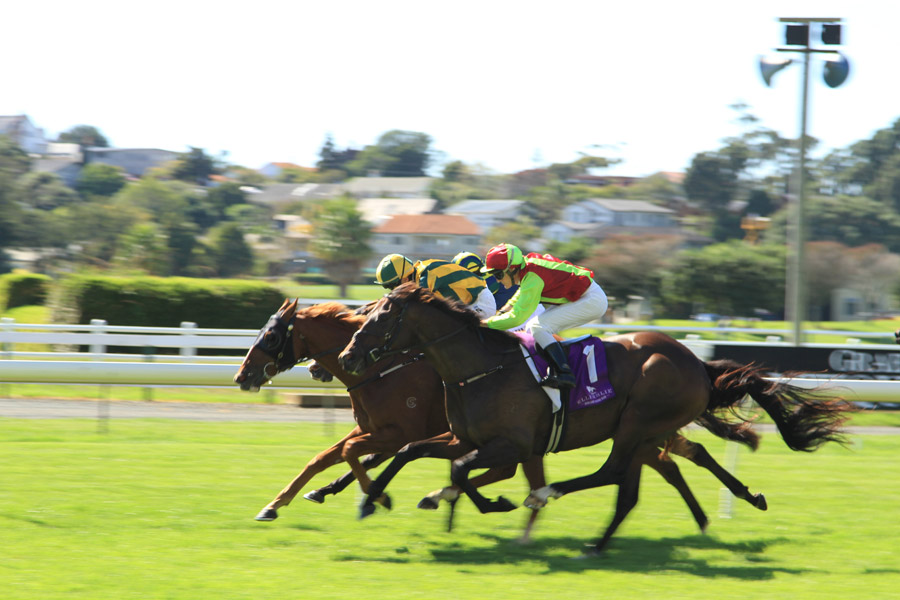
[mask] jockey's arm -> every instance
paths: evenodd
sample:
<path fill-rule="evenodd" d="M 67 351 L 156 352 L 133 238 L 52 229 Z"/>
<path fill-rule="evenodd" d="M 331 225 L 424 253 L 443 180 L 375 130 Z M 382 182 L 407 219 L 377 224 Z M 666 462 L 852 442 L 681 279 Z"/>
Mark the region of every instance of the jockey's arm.
<path fill-rule="evenodd" d="M 526 273 L 517 291 L 504 308 L 509 307 L 507 311 L 484 320 L 482 324 L 493 329 L 501 329 L 505 330 L 514 328 L 526 322 L 532 315 L 540 303 L 541 296 L 544 286 L 543 280 L 534 273 Z"/>

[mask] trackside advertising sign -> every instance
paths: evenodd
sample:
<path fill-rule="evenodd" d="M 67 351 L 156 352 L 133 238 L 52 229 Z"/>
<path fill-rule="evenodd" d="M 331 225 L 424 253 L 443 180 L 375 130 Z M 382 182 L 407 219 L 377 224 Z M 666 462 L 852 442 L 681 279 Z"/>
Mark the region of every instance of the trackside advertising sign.
<path fill-rule="evenodd" d="M 756 363 L 775 373 L 794 371 L 829 374 L 839 377 L 861 379 L 900 379 L 900 346 L 876 345 L 858 345 L 850 347 L 811 345 L 802 347 L 741 344 L 714 344 L 713 359 L 730 359 L 743 363 Z"/>

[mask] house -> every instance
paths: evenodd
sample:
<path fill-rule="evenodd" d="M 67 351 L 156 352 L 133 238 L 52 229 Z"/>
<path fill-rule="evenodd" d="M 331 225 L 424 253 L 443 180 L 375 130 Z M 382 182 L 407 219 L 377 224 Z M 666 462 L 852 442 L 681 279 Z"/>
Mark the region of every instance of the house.
<path fill-rule="evenodd" d="M 424 198 L 429 196 L 429 189 L 434 179 L 429 177 L 358 177 L 345 182 L 341 186 L 343 191 L 357 198 Z"/>
<path fill-rule="evenodd" d="M 437 201 L 431 198 L 364 198 L 357 201 L 357 208 L 362 214 L 365 221 L 375 226 L 380 225 L 395 215 L 421 215 L 432 212 Z"/>
<path fill-rule="evenodd" d="M 341 195 L 342 191 L 339 184 L 293 183 L 272 183 L 261 187 L 247 187 L 243 190 L 247 193 L 249 202 L 266 206 L 275 206 L 304 201 L 329 199 Z"/>
<path fill-rule="evenodd" d="M 47 142 L 43 129 L 35 126 L 26 115 L 17 115 L 13 116 L 0 116 L 0 135 L 5 135 L 12 139 L 15 144 L 28 154 L 33 155 L 41 155 L 46 152 Z"/>
<path fill-rule="evenodd" d="M 484 200 L 466 200 L 453 205 L 445 210 L 445 214 L 461 214 L 477 225 L 485 233 L 507 222 L 514 220 L 520 215 L 524 201 L 518 200 L 496 199 L 488 199 Z"/>
<path fill-rule="evenodd" d="M 159 167 L 166 163 L 178 159 L 179 153 L 166 150 L 150 148 L 121 148 L 91 147 L 85 149 L 85 164 L 92 163 L 105 164 L 121 168 L 128 176 L 139 178 L 150 169 Z"/>
<path fill-rule="evenodd" d="M 271 162 L 258 169 L 258 172 L 270 179 L 275 179 L 279 176 L 286 170 L 297 170 L 311 172 L 315 172 L 316 169 L 302 166 L 287 162 Z"/>
<path fill-rule="evenodd" d="M 578 235 L 598 240 L 613 234 L 629 233 L 636 234 L 678 234 L 679 230 L 674 211 L 645 201 L 613 199 L 590 199 L 569 206 L 563 209 L 561 218 L 543 229 L 544 239 L 565 242 Z"/>
<path fill-rule="evenodd" d="M 431 259 L 451 260 L 460 251 L 469 250 L 476 251 L 480 248 L 482 232 L 477 225 L 462 215 L 422 214 L 420 215 L 395 215 L 373 229 L 369 244 L 373 250 L 372 258 L 366 266 L 373 270 L 384 256 L 391 253 L 403 254 L 412 260 Z"/>

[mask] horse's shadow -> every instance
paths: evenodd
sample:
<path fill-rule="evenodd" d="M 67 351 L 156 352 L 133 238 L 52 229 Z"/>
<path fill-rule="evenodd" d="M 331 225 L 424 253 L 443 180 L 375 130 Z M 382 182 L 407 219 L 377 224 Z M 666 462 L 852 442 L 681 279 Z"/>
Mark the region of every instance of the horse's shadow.
<path fill-rule="evenodd" d="M 786 537 L 737 542 L 724 542 L 708 535 L 697 535 L 663 538 L 617 537 L 600 555 L 579 555 L 585 548 L 583 541 L 568 537 L 543 537 L 525 546 L 505 537 L 480 533 L 481 538 L 495 542 L 493 547 L 475 551 L 469 546 L 453 543 L 430 549 L 434 562 L 476 566 L 487 563 L 506 564 L 524 562 L 543 562 L 548 572 L 555 571 L 580 572 L 590 570 L 610 570 L 643 573 L 661 570 L 676 571 L 703 577 L 727 577 L 744 580 L 766 580 L 774 578 L 776 574 L 800 574 L 809 570 L 765 563 L 772 560 L 763 555 L 769 546 L 787 542 Z M 691 550 L 717 550 L 739 555 L 746 564 L 741 566 L 718 565 L 703 557 L 693 556 Z"/>

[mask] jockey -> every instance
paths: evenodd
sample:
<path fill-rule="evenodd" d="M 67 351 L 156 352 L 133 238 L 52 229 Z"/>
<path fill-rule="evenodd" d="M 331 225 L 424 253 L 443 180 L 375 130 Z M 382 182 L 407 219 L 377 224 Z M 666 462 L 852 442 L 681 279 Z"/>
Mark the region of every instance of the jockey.
<path fill-rule="evenodd" d="M 479 256 L 471 252 L 465 251 L 457 254 L 451 261 L 461 266 L 480 277 L 484 279 L 485 283 L 493 296 L 495 300 L 497 310 L 501 309 L 514 294 L 518 288 L 508 277 L 503 281 L 499 281 L 497 277 L 480 272 L 484 265 L 483 261 Z"/>
<path fill-rule="evenodd" d="M 496 314 L 496 304 L 494 298 L 481 277 L 452 262 L 435 259 L 424 260 L 414 263 L 405 256 L 398 254 L 389 254 L 383 258 L 376 270 L 376 283 L 390 290 L 405 282 L 416 281 L 419 286 L 427 288 L 439 297 L 455 300 L 467 305 L 484 319 Z"/>
<path fill-rule="evenodd" d="M 601 287 L 593 279 L 593 272 L 547 254 L 530 253 L 525 257 L 519 248 L 510 244 L 501 244 L 489 249 L 482 272 L 495 274 L 506 273 L 512 277 L 513 282 L 519 284 L 519 289 L 508 304 L 510 310 L 484 320 L 483 325 L 496 329 L 513 329 L 529 318 L 540 303 L 551 305 L 530 324 L 531 331 L 538 346 L 544 349 L 554 369 L 543 383 L 557 387 L 574 387 L 575 379 L 567 360 L 566 352 L 553 335 L 559 332 L 601 318 L 608 308 L 608 299 Z"/>

